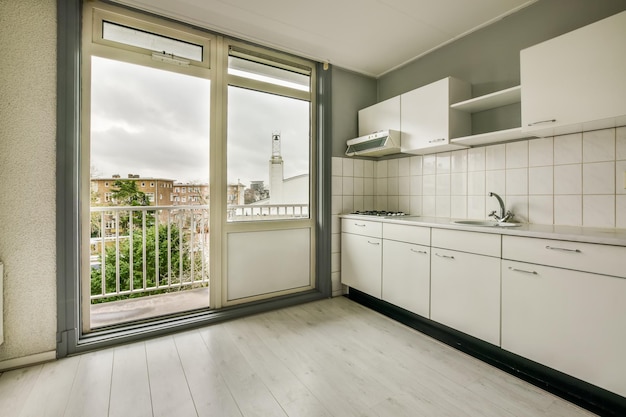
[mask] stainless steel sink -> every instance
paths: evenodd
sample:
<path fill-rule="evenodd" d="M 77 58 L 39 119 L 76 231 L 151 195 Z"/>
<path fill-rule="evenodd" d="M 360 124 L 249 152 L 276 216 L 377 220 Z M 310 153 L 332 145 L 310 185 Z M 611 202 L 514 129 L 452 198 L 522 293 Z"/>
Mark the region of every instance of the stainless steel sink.
<path fill-rule="evenodd" d="M 506 222 L 482 221 L 483 220 L 456 220 L 451 222 L 451 223 L 459 225 L 467 226 L 488 227 L 517 227 L 522 225 L 518 223 Z"/>

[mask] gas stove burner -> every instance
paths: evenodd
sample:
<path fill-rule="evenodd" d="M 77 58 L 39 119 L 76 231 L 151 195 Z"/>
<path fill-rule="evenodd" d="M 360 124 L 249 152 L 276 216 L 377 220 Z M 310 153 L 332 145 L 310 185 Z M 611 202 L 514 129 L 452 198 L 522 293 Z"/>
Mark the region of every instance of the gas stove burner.
<path fill-rule="evenodd" d="M 366 211 L 356 211 L 350 214 L 366 215 L 373 216 L 389 217 L 400 216 L 406 216 L 407 214 L 403 212 L 399 211 L 373 210 L 368 210 Z"/>

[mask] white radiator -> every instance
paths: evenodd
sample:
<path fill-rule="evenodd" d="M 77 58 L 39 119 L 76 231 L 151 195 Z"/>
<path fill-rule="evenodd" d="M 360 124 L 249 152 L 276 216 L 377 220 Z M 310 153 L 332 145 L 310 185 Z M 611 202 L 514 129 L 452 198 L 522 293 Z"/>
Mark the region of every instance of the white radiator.
<path fill-rule="evenodd" d="M 3 264 L 4 263 L 0 262 L 0 345 L 2 344 L 4 339 L 3 338 L 3 285 L 4 277 Z"/>

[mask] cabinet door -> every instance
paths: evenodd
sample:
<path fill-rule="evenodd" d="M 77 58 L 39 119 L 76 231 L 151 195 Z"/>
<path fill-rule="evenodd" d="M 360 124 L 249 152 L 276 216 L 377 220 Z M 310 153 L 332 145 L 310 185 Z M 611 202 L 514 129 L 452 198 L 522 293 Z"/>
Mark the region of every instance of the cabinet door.
<path fill-rule="evenodd" d="M 342 233 L 341 252 L 341 282 L 346 285 L 378 298 L 381 298 L 381 277 L 382 255 L 382 239 L 348 233 Z"/>
<path fill-rule="evenodd" d="M 449 109 L 448 80 L 444 79 L 408 92 L 401 95 L 401 142 L 402 152 L 426 148 L 448 143 L 449 137 Z"/>
<path fill-rule="evenodd" d="M 436 248 L 432 248 L 431 257 L 431 319 L 495 345 L 500 345 L 500 259 L 491 257 Z"/>
<path fill-rule="evenodd" d="M 468 99 L 471 95 L 471 86 L 467 83 L 454 77 L 449 77 L 408 92 L 401 95 L 401 152 L 419 154 L 463 148 L 466 146 L 450 144 L 451 138 L 469 135 L 471 131 L 471 114 L 449 108 L 451 103 Z"/>
<path fill-rule="evenodd" d="M 393 130 L 400 131 L 400 96 L 396 96 L 361 110 L 358 113 L 358 126 L 359 136 L 364 136 L 382 130 Z"/>
<path fill-rule="evenodd" d="M 546 136 L 615 126 L 625 122 L 626 108 L 626 78 L 623 71 L 626 66 L 626 49 L 623 44 L 626 37 L 626 11 L 616 15 L 523 50 L 520 54 L 521 76 L 522 129 L 526 132 Z"/>
<path fill-rule="evenodd" d="M 626 362 L 625 358 L 626 328 L 624 321 L 626 314 L 626 279 L 511 261 L 502 261 L 502 348 L 626 397 Z"/>
<path fill-rule="evenodd" d="M 425 317 L 429 317 L 430 301 L 430 247 L 389 240 L 383 240 L 382 289 L 382 299 L 400 307 Z"/>

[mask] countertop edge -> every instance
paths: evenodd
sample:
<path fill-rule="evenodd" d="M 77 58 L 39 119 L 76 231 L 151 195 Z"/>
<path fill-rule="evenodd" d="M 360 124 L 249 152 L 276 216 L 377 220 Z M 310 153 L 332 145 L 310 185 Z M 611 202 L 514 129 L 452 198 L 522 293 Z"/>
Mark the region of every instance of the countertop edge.
<path fill-rule="evenodd" d="M 338 216 L 343 219 L 349 219 L 415 226 L 494 234 L 569 241 L 600 244 L 619 246 L 626 246 L 626 229 L 597 228 L 585 227 L 530 224 L 522 224 L 517 227 L 501 227 L 467 226 L 452 223 L 456 220 L 465 220 L 463 219 L 426 217 L 416 216 L 393 217 L 341 214 Z"/>

